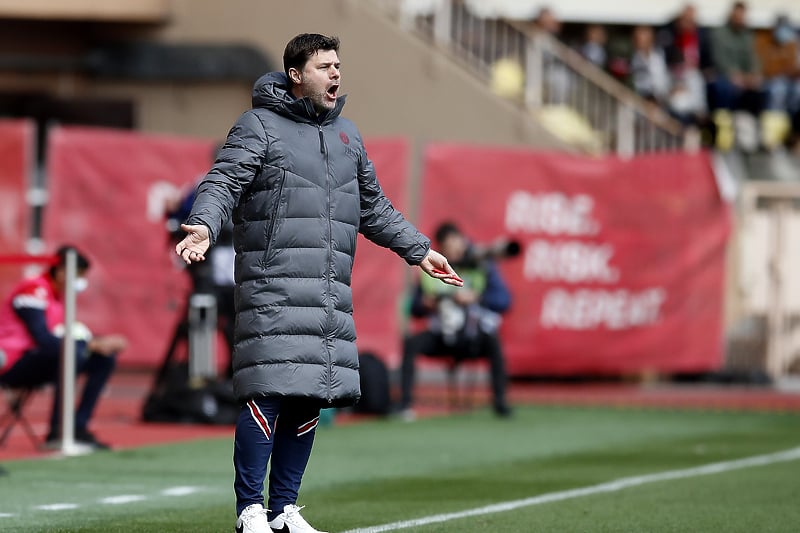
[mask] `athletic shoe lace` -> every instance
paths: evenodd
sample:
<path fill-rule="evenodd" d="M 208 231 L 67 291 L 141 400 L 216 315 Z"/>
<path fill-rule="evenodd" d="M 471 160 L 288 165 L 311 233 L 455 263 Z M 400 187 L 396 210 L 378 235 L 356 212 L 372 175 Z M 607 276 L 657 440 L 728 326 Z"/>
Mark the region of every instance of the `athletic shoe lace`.
<path fill-rule="evenodd" d="M 304 528 L 307 528 L 313 531 L 317 531 L 301 516 L 300 511 L 306 506 L 298 506 L 293 504 L 291 505 L 287 505 L 284 510 L 286 514 L 286 521 L 292 522 L 294 524 Z"/>
<path fill-rule="evenodd" d="M 257 525 L 267 524 L 267 516 L 268 510 L 260 506 L 253 505 L 248 507 L 242 512 L 241 519 L 243 523 L 249 527 Z"/>

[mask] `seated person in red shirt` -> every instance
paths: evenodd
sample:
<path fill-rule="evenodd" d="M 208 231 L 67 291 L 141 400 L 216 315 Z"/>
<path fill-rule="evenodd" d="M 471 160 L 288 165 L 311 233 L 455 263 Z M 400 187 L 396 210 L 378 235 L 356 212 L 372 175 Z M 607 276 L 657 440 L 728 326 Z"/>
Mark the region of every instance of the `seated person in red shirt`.
<path fill-rule="evenodd" d="M 64 246 L 59 249 L 49 270 L 38 277 L 21 281 L 13 290 L 0 309 L 0 352 L 4 353 L 5 363 L 0 368 L 0 383 L 10 387 L 29 387 L 51 383 L 55 385 L 54 398 L 47 444 L 57 444 L 60 435 L 61 393 L 59 370 L 62 348 L 64 312 L 63 296 L 66 283 L 66 255 L 70 247 Z M 93 338 L 85 327 L 76 324 L 76 373 L 87 375 L 85 384 L 75 415 L 75 441 L 98 449 L 104 449 L 110 446 L 97 440 L 88 428 L 89 422 L 101 394 L 115 367 L 116 354 L 128 344 L 122 336 L 114 335 Z M 86 284 L 85 275 L 90 265 L 88 259 L 78 251 L 77 255 L 78 277 L 77 290 Z"/>

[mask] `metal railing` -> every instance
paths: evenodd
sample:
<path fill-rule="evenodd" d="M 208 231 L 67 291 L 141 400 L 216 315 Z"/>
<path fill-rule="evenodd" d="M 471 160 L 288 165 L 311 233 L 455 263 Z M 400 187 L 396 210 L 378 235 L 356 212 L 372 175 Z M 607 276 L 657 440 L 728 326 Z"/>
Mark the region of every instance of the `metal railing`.
<path fill-rule="evenodd" d="M 646 101 L 624 85 L 556 39 L 523 23 L 475 16 L 461 0 L 374 0 L 404 28 L 415 33 L 444 50 L 487 83 L 491 83 L 497 66 L 503 63 L 519 70 L 520 92 L 514 97 L 521 106 L 535 112 L 561 106 L 568 108 L 582 117 L 603 149 L 627 156 L 635 153 L 696 148 L 700 140 L 694 135 L 686 134 L 681 125 L 652 103 Z"/>

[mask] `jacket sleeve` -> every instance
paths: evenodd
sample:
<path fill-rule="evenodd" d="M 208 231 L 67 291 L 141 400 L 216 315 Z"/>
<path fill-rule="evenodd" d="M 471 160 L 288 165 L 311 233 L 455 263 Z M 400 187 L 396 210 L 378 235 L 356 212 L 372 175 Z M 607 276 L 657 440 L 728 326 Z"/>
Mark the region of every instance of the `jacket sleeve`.
<path fill-rule="evenodd" d="M 408 264 L 417 265 L 424 259 L 430 249 L 430 239 L 421 233 L 396 210 L 389 199 L 385 196 L 378 182 L 373 164 L 367 157 L 366 151 L 362 149 L 358 175 L 360 198 L 360 226 L 359 230 L 366 238 L 379 245 L 390 249 L 405 260 Z"/>
<path fill-rule="evenodd" d="M 60 350 L 61 340 L 52 333 L 47 327 L 45 310 L 37 307 L 24 305 L 15 305 L 14 310 L 17 317 L 21 320 L 29 334 L 38 348 L 52 353 L 56 353 Z"/>
<path fill-rule="evenodd" d="M 230 218 L 233 208 L 237 205 L 242 194 L 248 187 L 262 166 L 268 145 L 267 135 L 263 125 L 257 115 L 251 110 L 243 114 L 231 129 L 214 165 L 198 186 L 194 203 L 186 223 L 191 225 L 202 224 L 209 228 L 212 246 L 216 241 L 221 229 Z"/>
<path fill-rule="evenodd" d="M 414 288 L 414 291 L 410 307 L 410 315 L 416 318 L 423 318 L 429 316 L 433 310 L 425 304 L 425 299 L 421 284 L 418 283 Z"/>
<path fill-rule="evenodd" d="M 503 313 L 507 311 L 511 305 L 511 294 L 498 269 L 494 263 L 489 263 L 486 270 L 486 287 L 481 295 L 480 304 L 484 307 L 497 313 Z"/>

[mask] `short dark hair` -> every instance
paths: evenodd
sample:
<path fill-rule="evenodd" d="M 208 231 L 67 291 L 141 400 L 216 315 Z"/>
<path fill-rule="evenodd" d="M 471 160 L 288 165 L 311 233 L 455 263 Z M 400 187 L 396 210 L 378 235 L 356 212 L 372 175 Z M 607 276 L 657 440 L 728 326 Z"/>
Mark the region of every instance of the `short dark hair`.
<path fill-rule="evenodd" d="M 735 1 L 732 7 L 732 10 L 737 10 L 742 9 L 746 10 L 747 8 L 747 3 L 743 1 Z"/>
<path fill-rule="evenodd" d="M 439 225 L 434 234 L 435 241 L 439 244 L 443 243 L 447 238 L 453 235 L 464 235 L 459 228 L 454 222 L 450 221 L 445 221 Z"/>
<path fill-rule="evenodd" d="M 51 277 L 55 275 L 55 271 L 66 266 L 66 260 L 67 254 L 70 250 L 74 250 L 76 253 L 76 262 L 78 271 L 87 270 L 90 266 L 90 261 L 82 252 L 72 245 L 62 245 L 56 252 L 49 270 Z"/>
<path fill-rule="evenodd" d="M 331 37 L 313 33 L 304 33 L 296 36 L 288 42 L 284 51 L 283 58 L 284 70 L 291 85 L 292 81 L 288 71 L 292 68 L 302 70 L 308 59 L 320 50 L 332 50 L 338 52 L 340 43 L 338 37 Z"/>

